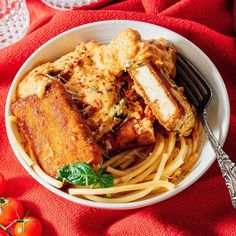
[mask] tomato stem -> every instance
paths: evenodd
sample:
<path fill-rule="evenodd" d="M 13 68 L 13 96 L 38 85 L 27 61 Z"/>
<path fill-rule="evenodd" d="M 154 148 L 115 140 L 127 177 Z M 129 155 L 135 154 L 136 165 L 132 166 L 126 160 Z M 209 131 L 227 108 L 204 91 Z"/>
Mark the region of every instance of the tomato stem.
<path fill-rule="evenodd" d="M 10 226 L 8 226 L 6 227 L 1 224 L 0 223 L 0 228 L 6 232 L 9 236 L 13 236 L 9 231 L 7 228 Z"/>
<path fill-rule="evenodd" d="M 6 199 L 2 197 L 0 197 L 0 204 L 2 205 L 3 203 L 3 205 L 10 202 L 9 201 L 9 200 Z"/>
<path fill-rule="evenodd" d="M 10 228 L 13 224 L 17 222 L 17 220 L 13 220 L 9 225 L 5 227 L 6 229 Z"/>
<path fill-rule="evenodd" d="M 0 213 L 1 215 L 5 204 L 9 203 L 9 200 L 6 199 L 2 197 L 0 197 Z"/>
<path fill-rule="evenodd" d="M 27 219 L 28 213 L 29 215 L 29 209 L 27 213 L 23 218 L 19 219 L 21 218 L 15 220 L 16 223 L 21 223 L 21 226 L 24 233 L 25 230 L 25 224 L 28 222 L 35 222 L 32 220 Z"/>

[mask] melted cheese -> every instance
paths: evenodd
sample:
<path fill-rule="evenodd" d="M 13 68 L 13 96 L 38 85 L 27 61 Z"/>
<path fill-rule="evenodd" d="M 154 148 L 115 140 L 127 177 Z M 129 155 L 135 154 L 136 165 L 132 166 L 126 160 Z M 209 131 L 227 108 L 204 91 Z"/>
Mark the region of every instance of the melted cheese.
<path fill-rule="evenodd" d="M 161 67 L 165 58 L 162 51 L 153 43 L 142 41 L 139 33 L 131 29 L 124 30 L 107 45 L 99 45 L 94 41 L 86 42 L 82 42 L 77 46 L 76 50 L 65 55 L 53 62 L 45 64 L 31 71 L 27 77 L 19 84 L 18 91 L 18 96 L 23 97 L 35 94 L 42 98 L 45 92 L 46 86 L 51 83 L 51 79 L 41 74 L 47 74 L 49 70 L 55 70 L 61 73 L 70 75 L 69 80 L 65 85 L 66 89 L 70 91 L 78 102 L 84 106 L 81 111 L 97 140 L 104 134 L 112 130 L 112 128 L 121 122 L 120 118 L 125 116 L 128 118 L 137 117 L 141 108 L 138 106 L 129 110 L 127 104 L 123 102 L 120 94 L 117 77 L 129 67 L 134 67 L 143 63 L 147 60 L 151 60 L 159 68 Z"/>

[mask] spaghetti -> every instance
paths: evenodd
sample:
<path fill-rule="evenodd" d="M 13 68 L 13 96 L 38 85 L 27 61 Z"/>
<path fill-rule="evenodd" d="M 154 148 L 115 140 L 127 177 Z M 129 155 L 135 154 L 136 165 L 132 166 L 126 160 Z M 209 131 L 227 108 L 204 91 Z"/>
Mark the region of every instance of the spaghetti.
<path fill-rule="evenodd" d="M 107 45 L 100 45 L 93 41 L 80 43 L 76 49 L 53 62 L 49 62 L 35 68 L 24 78 L 18 84 L 15 96 L 12 100 L 11 109 L 14 116 L 10 116 L 7 123 L 9 127 L 11 141 L 15 143 L 15 147 L 27 164 L 36 172 L 39 177 L 56 188 L 63 188 L 68 194 L 93 201 L 112 203 L 122 203 L 145 199 L 159 195 L 176 187 L 190 172 L 198 159 L 198 140 L 202 128 L 193 108 L 184 95 L 183 90 L 176 85 L 173 79 L 176 73 L 175 60 L 176 48 L 163 38 L 148 41 L 142 40 L 140 35 L 136 30 L 127 29 L 122 32 Z M 101 184 L 98 182 L 103 174 L 111 180 Z M 89 182 L 87 175 L 93 178 L 94 182 Z M 79 169 L 78 165 L 83 165 L 85 171 Z M 72 175 L 71 179 L 67 178 L 68 172 Z M 70 166 L 77 167 L 76 171 Z M 70 184 L 63 184 L 65 180 Z"/>
<path fill-rule="evenodd" d="M 199 138 L 202 128 L 201 124 L 198 120 L 190 137 L 179 137 L 173 133 L 161 134 L 157 134 L 155 147 L 150 150 L 151 147 L 135 149 L 123 152 L 109 159 L 103 163 L 103 167 L 114 177 L 114 187 L 106 188 L 98 188 L 94 189 L 77 186 L 73 188 L 68 188 L 68 194 L 78 196 L 90 200 L 98 202 L 111 203 L 122 203 L 145 199 L 160 195 L 161 194 L 172 189 L 189 174 L 198 159 L 197 147 Z M 29 166 L 30 164 L 35 172 L 48 183 L 58 188 L 62 187 L 63 183 L 49 176 L 42 170 L 33 156 L 32 152 L 29 153 L 30 157 L 24 152 L 23 158 Z M 9 124 L 13 125 L 17 121 L 13 116 L 9 116 Z M 106 197 L 112 193 L 112 198 Z M 20 145 L 16 147 L 21 147 L 20 152 L 22 153 L 22 148 Z M 14 132 L 10 135 L 14 138 Z M 124 164 L 128 165 L 124 168 L 123 168 Z M 146 155 L 145 159 L 143 155 Z"/>

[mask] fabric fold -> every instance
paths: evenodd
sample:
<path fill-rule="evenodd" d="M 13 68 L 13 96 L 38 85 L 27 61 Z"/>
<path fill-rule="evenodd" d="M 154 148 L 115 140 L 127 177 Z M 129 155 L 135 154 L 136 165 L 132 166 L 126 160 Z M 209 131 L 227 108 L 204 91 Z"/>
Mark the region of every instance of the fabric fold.
<path fill-rule="evenodd" d="M 94 10 L 58 11 L 45 6 L 41 1 L 28 0 L 27 4 L 31 15 L 30 33 L 21 40 L 15 44 L 0 50 L 0 138 L 1 142 L 0 151 L 0 171 L 5 175 L 9 186 L 4 194 L 8 196 L 19 197 L 25 205 L 25 211 L 30 208 L 30 213 L 42 221 L 44 230 L 43 235 L 68 235 L 73 236 L 80 235 L 84 236 L 105 235 L 109 236 L 122 235 L 203 235 L 235 235 L 236 216 L 235 211 L 232 207 L 226 186 L 216 162 L 198 181 L 181 193 L 163 202 L 141 209 L 122 211 L 112 211 L 85 207 L 63 199 L 49 191 L 34 180 L 22 167 L 11 149 L 6 133 L 4 115 L 5 103 L 8 91 L 16 73 L 29 56 L 42 45 L 55 36 L 72 28 L 88 23 L 107 20 L 133 20 L 146 22 L 161 26 L 178 33 L 191 41 L 204 51 L 217 67 L 221 74 L 228 90 L 231 106 L 231 123 L 229 133 L 224 147 L 226 152 L 231 156 L 232 160 L 236 162 L 234 145 L 236 138 L 236 57 L 235 34 L 233 30 L 233 6 L 232 1 L 220 0 L 146 0 L 102 1 L 103 5 L 93 5 Z"/>

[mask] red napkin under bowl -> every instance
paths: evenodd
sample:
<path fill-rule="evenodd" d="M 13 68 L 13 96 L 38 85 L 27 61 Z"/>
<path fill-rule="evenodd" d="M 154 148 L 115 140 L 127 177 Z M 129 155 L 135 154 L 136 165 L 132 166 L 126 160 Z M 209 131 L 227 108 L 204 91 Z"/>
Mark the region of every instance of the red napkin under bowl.
<path fill-rule="evenodd" d="M 124 19 L 143 21 L 166 27 L 186 37 L 203 50 L 215 64 L 222 75 L 228 91 L 231 105 L 231 125 L 224 149 L 231 156 L 232 160 L 236 162 L 234 143 L 236 139 L 236 57 L 235 36 L 233 20 L 233 1 L 219 0 L 132 0 L 108 2 L 97 10 L 82 10 L 62 12 L 45 6 L 42 2 L 30 0 L 27 2 L 31 17 L 30 31 L 27 36 L 15 44 L 0 50 L 0 95 L 1 99 L 0 108 L 0 138 L 1 142 L 0 153 L 0 170 L 5 176 L 8 181 L 8 187 L 3 195 L 17 197 L 23 202 L 25 213 L 30 209 L 30 214 L 35 216 L 43 222 L 43 235 L 71 235 L 160 235 L 235 235 L 236 216 L 235 211 L 232 207 L 226 186 L 216 162 L 202 178 L 186 190 L 172 198 L 152 206 L 137 210 L 117 211 L 95 209 L 78 205 L 61 198 L 50 192 L 34 180 L 24 169 L 17 160 L 9 144 L 5 130 L 4 113 L 7 92 L 16 73 L 25 60 L 39 47 L 51 38 L 68 29 L 84 24 L 101 20 Z"/>

